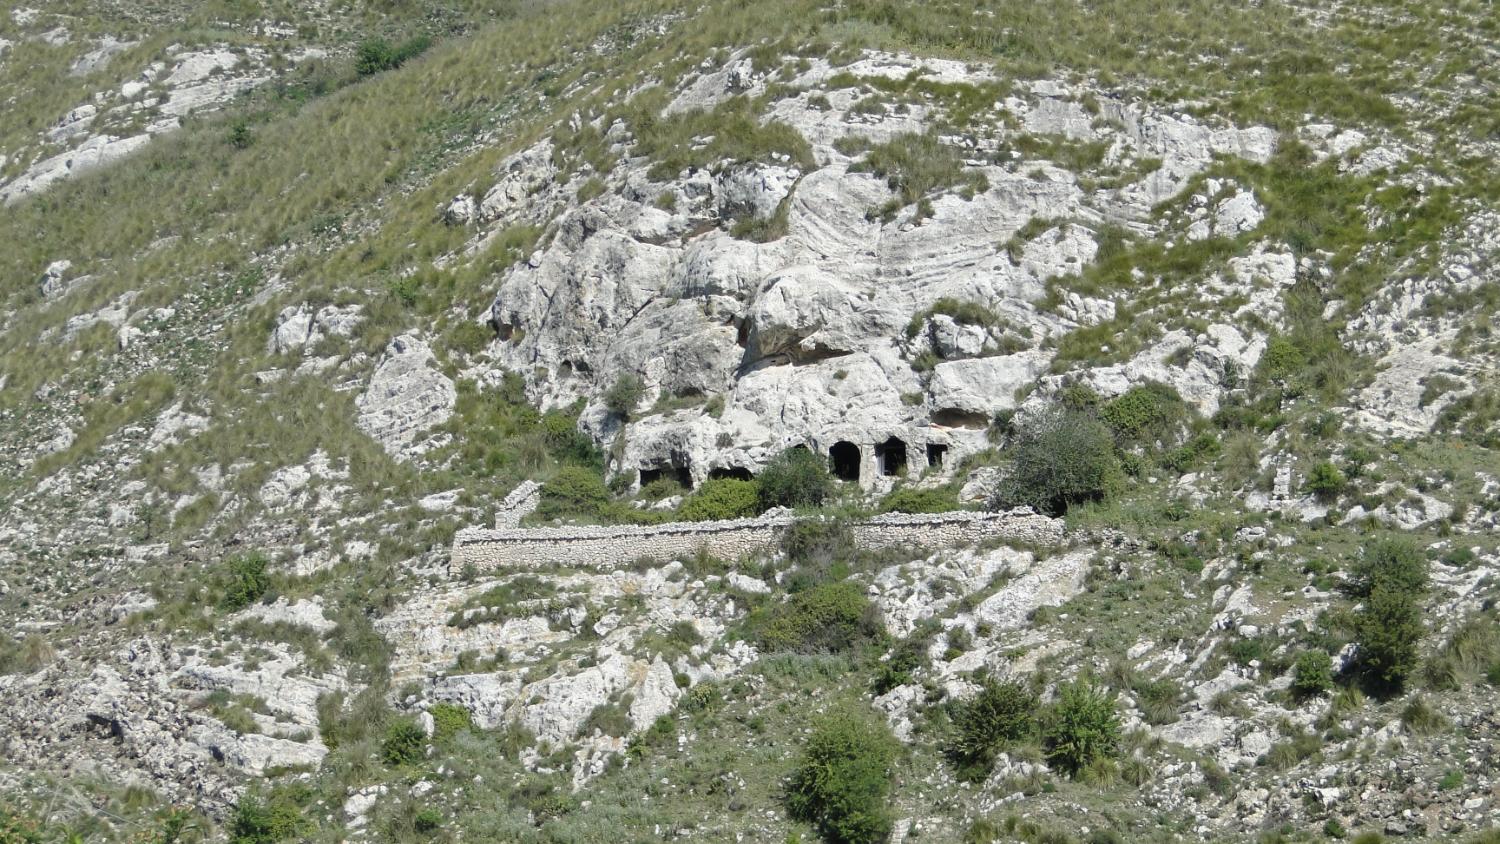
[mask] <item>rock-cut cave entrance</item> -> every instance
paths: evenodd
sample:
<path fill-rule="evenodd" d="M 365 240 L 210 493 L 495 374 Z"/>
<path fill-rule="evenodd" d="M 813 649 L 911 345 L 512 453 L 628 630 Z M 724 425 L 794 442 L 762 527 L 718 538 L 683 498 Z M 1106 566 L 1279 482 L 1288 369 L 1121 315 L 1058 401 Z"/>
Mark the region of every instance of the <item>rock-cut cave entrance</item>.
<path fill-rule="evenodd" d="M 645 486 L 657 480 L 667 477 L 674 478 L 683 489 L 691 490 L 693 486 L 691 471 L 689 467 L 670 466 L 663 468 L 643 468 L 639 470 L 639 482 L 641 486 Z"/>
<path fill-rule="evenodd" d="M 832 446 L 829 451 L 830 468 L 835 477 L 844 481 L 859 481 L 861 456 L 858 446 L 846 441 L 839 441 Z"/>
<path fill-rule="evenodd" d="M 904 474 L 907 467 L 907 447 L 905 442 L 896 437 L 892 437 L 883 443 L 876 446 L 875 454 L 879 471 L 886 476 L 895 476 Z"/>

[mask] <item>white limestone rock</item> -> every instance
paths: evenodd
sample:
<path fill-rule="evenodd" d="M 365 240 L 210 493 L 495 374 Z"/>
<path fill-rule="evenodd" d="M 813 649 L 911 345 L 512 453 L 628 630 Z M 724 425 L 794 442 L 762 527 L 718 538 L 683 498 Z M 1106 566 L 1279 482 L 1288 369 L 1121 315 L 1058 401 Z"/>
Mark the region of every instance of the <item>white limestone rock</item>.
<path fill-rule="evenodd" d="M 1049 351 L 1035 350 L 1009 355 L 942 362 L 934 367 L 927 387 L 930 405 L 937 410 L 979 415 L 988 419 L 999 411 L 1014 409 L 1017 405 L 1015 397 L 1017 390 L 1033 383 L 1038 376 L 1047 371 L 1053 354 Z"/>
<path fill-rule="evenodd" d="M 401 335 L 391 341 L 367 388 L 356 401 L 358 411 L 357 426 L 379 442 L 392 457 L 405 458 L 421 452 L 413 445 L 417 435 L 446 421 L 452 413 L 457 399 L 455 384 L 437 368 L 436 358 L 429 346 L 414 335 Z"/>

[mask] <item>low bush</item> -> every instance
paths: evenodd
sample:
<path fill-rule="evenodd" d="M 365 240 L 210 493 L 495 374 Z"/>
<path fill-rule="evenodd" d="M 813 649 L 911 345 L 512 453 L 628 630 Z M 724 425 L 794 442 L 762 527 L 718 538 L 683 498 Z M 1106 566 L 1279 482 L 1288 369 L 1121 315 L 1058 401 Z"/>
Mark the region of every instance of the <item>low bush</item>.
<path fill-rule="evenodd" d="M 677 516 L 686 521 L 702 521 L 753 517 L 760 512 L 759 486 L 756 481 L 727 478 L 720 478 L 707 480 L 685 500 Z"/>
<path fill-rule="evenodd" d="M 357 50 L 355 61 L 356 72 L 361 76 L 368 76 L 396 68 L 426 51 L 431 46 L 431 39 L 426 36 L 419 36 L 395 46 L 383 38 L 372 38 L 361 43 Z"/>
<path fill-rule="evenodd" d="M 1309 471 L 1305 483 L 1305 488 L 1321 501 L 1327 503 L 1335 501 L 1346 487 L 1347 482 L 1342 472 L 1332 463 L 1328 461 L 1322 461 L 1313 465 Z"/>
<path fill-rule="evenodd" d="M 909 513 L 940 513 L 961 509 L 956 490 L 950 486 L 926 489 L 919 489 L 903 486 L 894 490 L 883 498 L 879 508 L 882 513 L 896 512 Z"/>
<path fill-rule="evenodd" d="M 1056 408 L 1027 421 L 1016 433 L 1002 454 L 1010 460 L 1010 470 L 999 484 L 994 503 L 1001 508 L 1027 506 L 1050 515 L 1062 515 L 1073 505 L 1105 499 L 1117 483 L 1119 472 L 1111 430 L 1086 411 Z"/>
<path fill-rule="evenodd" d="M 1449 726 L 1449 720 L 1429 704 L 1425 698 L 1415 696 L 1402 711 L 1400 718 L 1404 726 L 1412 733 L 1418 735 L 1428 735 L 1442 731 Z"/>
<path fill-rule="evenodd" d="M 873 693 L 877 696 L 883 695 L 900 686 L 912 683 L 914 679 L 914 673 L 926 665 L 928 661 L 927 650 L 929 643 L 928 637 L 913 637 L 899 643 L 888 657 L 877 665 L 872 687 Z"/>
<path fill-rule="evenodd" d="M 885 178 L 888 186 L 898 197 L 870 215 L 890 219 L 902 208 L 927 199 L 936 191 L 960 186 L 969 194 L 988 190 L 988 183 L 982 172 L 966 168 L 958 149 L 941 142 L 936 133 L 906 133 L 872 147 L 865 158 L 851 167 L 851 171 L 867 171 Z"/>
<path fill-rule="evenodd" d="M 627 419 L 644 398 L 646 389 L 641 379 L 633 373 L 627 373 L 618 377 L 603 395 L 603 403 L 609 410 Z"/>
<path fill-rule="evenodd" d="M 1323 695 L 1329 692 L 1333 686 L 1333 674 L 1331 657 L 1327 652 L 1319 650 L 1308 650 L 1301 653 L 1294 664 L 1291 691 L 1297 699 L 1306 699 Z"/>
<path fill-rule="evenodd" d="M 944 296 L 931 305 L 913 315 L 906 328 L 906 337 L 916 338 L 930 317 L 937 315 L 946 315 L 959 324 L 992 327 L 1001 324 L 1001 318 L 990 309 L 980 303 L 960 300 Z"/>
<path fill-rule="evenodd" d="M 536 516 L 545 520 L 574 517 L 599 518 L 610 502 L 609 492 L 600 476 L 581 466 L 563 466 L 554 477 L 543 484 Z"/>
<path fill-rule="evenodd" d="M 381 743 L 381 756 L 385 763 L 392 766 L 399 766 L 413 764 L 421 760 L 425 752 L 426 736 L 422 729 L 413 719 L 401 719 L 390 724 Z"/>
<path fill-rule="evenodd" d="M 279 844 L 287 841 L 304 840 L 313 827 L 303 813 L 303 806 L 310 796 L 304 787 L 287 786 L 274 789 L 267 794 L 253 792 L 245 796 L 236 807 L 228 825 L 228 833 L 230 844 Z"/>
<path fill-rule="evenodd" d="M 974 697 L 957 705 L 952 713 L 954 732 L 945 751 L 957 768 L 959 777 L 970 782 L 982 782 L 989 774 L 999 751 L 1008 744 L 1022 740 L 1034 732 L 1038 698 L 1026 685 L 1013 680 L 986 680 Z"/>
<path fill-rule="evenodd" d="M 760 508 L 820 506 L 831 496 L 833 488 L 826 461 L 806 448 L 792 448 L 784 451 L 770 461 L 757 478 Z"/>
<path fill-rule="evenodd" d="M 243 609 L 261 599 L 269 588 L 270 578 L 267 572 L 267 561 L 263 554 L 252 553 L 231 558 L 226 565 L 225 584 L 220 606 L 223 610 L 231 612 Z"/>
<path fill-rule="evenodd" d="M 434 741 L 444 741 L 463 732 L 470 730 L 474 727 L 472 717 L 468 709 L 460 705 L 447 703 L 439 703 L 429 707 L 428 712 L 433 720 L 434 731 L 433 735 Z"/>
<path fill-rule="evenodd" d="M 859 709 L 832 713 L 816 726 L 805 746 L 801 762 L 788 783 L 785 800 L 791 817 L 815 825 L 826 841 L 836 844 L 875 844 L 888 839 L 894 822 L 887 799 L 891 785 L 892 769 L 899 747 L 884 720 Z"/>
<path fill-rule="evenodd" d="M 1186 406 L 1174 388 L 1153 381 L 1130 389 L 1100 407 L 1099 417 L 1111 430 L 1121 445 L 1164 443 L 1177 440 L 1176 430 L 1187 415 Z"/>
<path fill-rule="evenodd" d="M 809 654 L 847 651 L 858 645 L 880 640 L 883 632 L 874 607 L 858 584 L 845 581 L 818 585 L 794 595 L 786 602 L 758 611 L 752 618 L 759 628 L 759 643 L 763 651 L 769 653 L 787 651 Z"/>
<path fill-rule="evenodd" d="M 1049 762 L 1075 777 L 1084 769 L 1099 760 L 1108 759 L 1119 754 L 1120 722 L 1113 694 L 1087 681 L 1077 681 L 1060 688 L 1057 700 L 1048 715 L 1044 732 L 1045 755 Z"/>
<path fill-rule="evenodd" d="M 852 530 L 845 521 L 837 519 L 803 519 L 792 524 L 781 539 L 781 548 L 788 560 L 796 566 L 785 583 L 790 591 L 799 591 L 815 584 L 842 579 L 847 573 L 849 560 L 856 551 Z"/>

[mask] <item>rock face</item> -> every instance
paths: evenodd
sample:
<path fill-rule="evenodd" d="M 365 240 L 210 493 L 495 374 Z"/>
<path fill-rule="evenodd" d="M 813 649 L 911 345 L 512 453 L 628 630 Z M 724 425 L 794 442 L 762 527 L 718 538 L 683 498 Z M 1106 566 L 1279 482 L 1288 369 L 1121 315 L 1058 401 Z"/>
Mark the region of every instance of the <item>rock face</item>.
<path fill-rule="evenodd" d="M 1265 161 L 1275 147 L 1274 131 L 1209 126 L 1114 102 L 1104 105 L 1112 124 L 1089 118 L 1076 101 L 1081 92 L 1057 85 L 1037 85 L 1029 97 L 1002 101 L 995 108 L 1035 133 L 1109 145 L 1114 160 L 1157 159 L 1160 167 L 1119 188 L 1086 188 L 1078 176 L 1043 159 L 1020 169 L 986 154 L 1006 142 L 1004 130 L 967 139 L 957 152 L 978 189 L 939 188 L 915 207 L 874 214 L 893 198 L 887 181 L 864 171 L 834 142 L 861 135 L 873 143 L 924 129 L 942 117 L 937 106 L 855 116 L 799 95 L 779 98 L 768 119 L 781 121 L 811 141 L 813 167 L 782 160 L 736 163 L 713 172 L 689 169 L 663 180 L 647 160 L 631 159 L 630 137 L 600 125 L 623 158 L 600 197 L 562 208 L 549 241 L 501 280 L 490 314 L 500 340 L 488 350 L 498 368 L 525 374 L 532 397 L 549 408 L 587 399 L 582 425 L 601 444 L 619 442 L 610 471 L 643 478 L 671 472 L 698 483 L 719 472 L 754 472 L 786 446 L 805 445 L 825 454 L 841 441 L 860 452 L 849 474 L 867 489 L 886 489 L 893 474 L 880 456 L 894 437 L 909 452 L 930 445 L 945 458 L 905 466 L 940 473 L 988 445 L 981 431 L 1049 366 L 1051 339 L 1114 317 L 1115 303 L 1069 293 L 1058 307 L 1044 307 L 1050 280 L 1079 272 L 1098 255 L 1098 233 L 1106 221 L 1123 219 L 1149 231 L 1152 206 L 1181 192 L 1219 154 Z M 1102 389 L 1149 379 L 1170 383 L 1208 413 L 1215 408 L 1234 367 L 1253 368 L 1262 341 L 1221 324 L 1201 338 L 1170 336 L 1135 361 L 1096 377 Z M 556 173 L 549 141 L 506 159 L 476 212 L 467 201 L 449 205 L 452 222 L 520 219 L 521 207 L 551 207 Z M 812 61 L 787 84 L 812 89 L 837 74 L 897 79 L 916 72 L 962 84 L 986 83 L 963 65 L 872 53 L 843 69 Z M 1253 193 L 1210 179 L 1188 237 L 1234 237 L 1254 230 L 1264 216 Z M 668 111 L 709 108 L 738 93 L 761 91 L 767 81 L 734 63 L 687 84 Z M 601 396 L 627 375 L 644 381 L 648 400 L 722 402 L 720 410 L 688 409 L 622 420 L 603 407 Z M 770 234 L 760 237 L 734 236 L 749 224 Z M 948 313 L 956 303 L 971 308 L 961 321 Z M 825 98 L 849 96 L 836 87 Z"/>
<path fill-rule="evenodd" d="M 366 390 L 357 400 L 359 427 L 379 442 L 388 453 L 400 457 L 422 450 L 414 442 L 418 435 L 448 420 L 458 397 L 453 381 L 436 369 L 436 358 L 428 345 L 413 335 L 402 335 L 391 341 Z"/>

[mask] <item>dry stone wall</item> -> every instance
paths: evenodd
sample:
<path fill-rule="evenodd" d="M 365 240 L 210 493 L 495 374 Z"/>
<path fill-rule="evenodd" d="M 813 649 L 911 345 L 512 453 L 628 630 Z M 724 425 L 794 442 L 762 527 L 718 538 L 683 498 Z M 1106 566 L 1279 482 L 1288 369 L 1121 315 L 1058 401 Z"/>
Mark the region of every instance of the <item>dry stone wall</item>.
<path fill-rule="evenodd" d="M 772 515 L 753 519 L 676 523 L 655 526 L 471 529 L 460 530 L 454 538 L 450 571 L 529 570 L 557 566 L 608 570 L 623 567 L 640 558 L 668 559 L 689 557 L 701 551 L 729 560 L 775 550 L 796 516 Z M 957 512 L 938 514 L 888 514 L 856 522 L 851 527 L 856 542 L 870 548 L 906 546 L 917 548 L 964 545 L 995 539 L 1054 545 L 1063 539 L 1063 522 L 1023 509 L 1004 512 Z"/>

